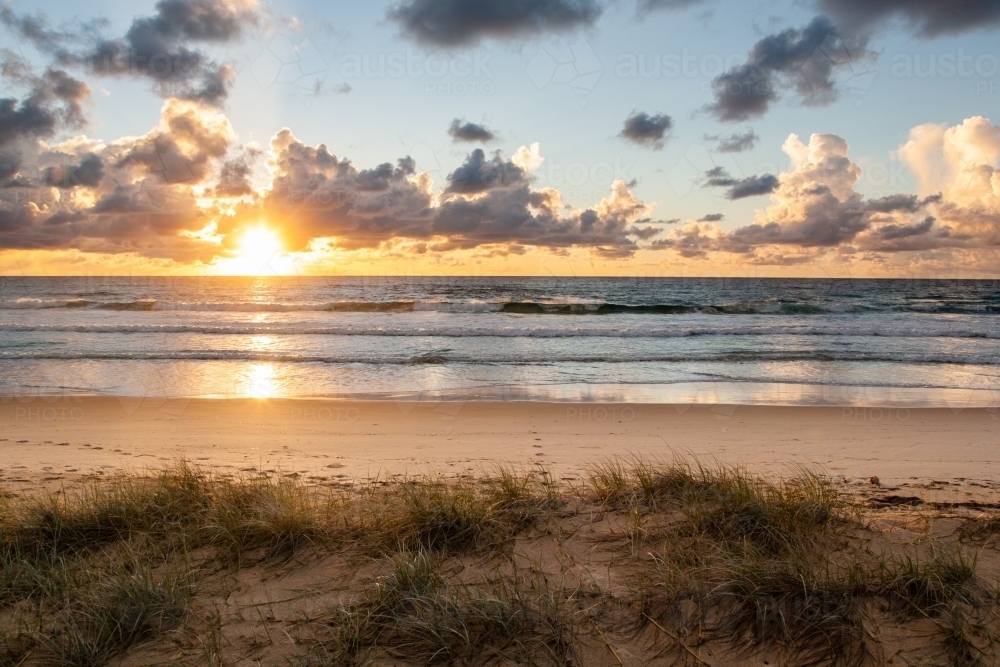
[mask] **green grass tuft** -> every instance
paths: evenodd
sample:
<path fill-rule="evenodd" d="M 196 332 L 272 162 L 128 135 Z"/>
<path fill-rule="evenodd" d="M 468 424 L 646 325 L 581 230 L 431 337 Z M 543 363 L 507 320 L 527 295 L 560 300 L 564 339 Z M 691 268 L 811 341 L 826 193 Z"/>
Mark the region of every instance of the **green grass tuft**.
<path fill-rule="evenodd" d="M 136 642 L 177 625 L 184 613 L 186 602 L 191 593 L 189 574 L 168 571 L 157 574 L 145 564 L 132 560 L 119 562 L 114 571 L 104 570 L 97 581 L 68 592 L 69 603 L 56 615 L 54 628 L 41 637 L 42 645 L 49 656 L 49 663 L 66 667 L 94 667 L 125 651 Z"/>

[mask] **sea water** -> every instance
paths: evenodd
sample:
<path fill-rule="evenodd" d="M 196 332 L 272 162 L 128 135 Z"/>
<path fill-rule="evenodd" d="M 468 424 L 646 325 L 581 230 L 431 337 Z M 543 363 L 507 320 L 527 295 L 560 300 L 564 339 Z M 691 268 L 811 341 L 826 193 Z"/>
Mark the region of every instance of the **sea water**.
<path fill-rule="evenodd" d="M 603 278 L 282 278 L 190 277 L 24 278 L 0 277 L 0 394 L 8 400 L 81 393 L 125 396 L 364 397 L 430 396 L 496 399 L 765 403 L 894 403 L 911 405 L 995 406 L 1000 387 L 1000 281 Z"/>

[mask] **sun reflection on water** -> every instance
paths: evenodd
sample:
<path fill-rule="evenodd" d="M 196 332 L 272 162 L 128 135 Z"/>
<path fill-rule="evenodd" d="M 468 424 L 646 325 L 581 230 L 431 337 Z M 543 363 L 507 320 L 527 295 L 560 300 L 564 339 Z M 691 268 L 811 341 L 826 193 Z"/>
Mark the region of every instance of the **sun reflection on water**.
<path fill-rule="evenodd" d="M 266 335 L 256 335 L 250 337 L 250 344 L 248 349 L 256 351 L 263 351 L 268 350 L 274 341 L 273 337 Z"/>
<path fill-rule="evenodd" d="M 278 393 L 278 384 L 275 374 L 275 367 L 271 364 L 253 364 L 250 368 L 242 393 L 248 396 L 259 399 L 272 398 Z"/>

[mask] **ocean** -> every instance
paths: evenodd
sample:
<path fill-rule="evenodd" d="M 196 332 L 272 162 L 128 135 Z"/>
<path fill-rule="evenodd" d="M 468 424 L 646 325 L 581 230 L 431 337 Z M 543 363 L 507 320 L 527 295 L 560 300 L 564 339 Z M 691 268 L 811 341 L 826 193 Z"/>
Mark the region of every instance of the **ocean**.
<path fill-rule="evenodd" d="M 158 277 L 16 278 L 0 278 L 0 393 L 6 400 L 65 395 L 276 397 L 334 396 L 384 398 L 416 395 L 443 398 L 800 404 L 995 405 L 1000 392 L 1000 287 L 999 281 L 891 280 L 549 278 L 316 278 Z"/>

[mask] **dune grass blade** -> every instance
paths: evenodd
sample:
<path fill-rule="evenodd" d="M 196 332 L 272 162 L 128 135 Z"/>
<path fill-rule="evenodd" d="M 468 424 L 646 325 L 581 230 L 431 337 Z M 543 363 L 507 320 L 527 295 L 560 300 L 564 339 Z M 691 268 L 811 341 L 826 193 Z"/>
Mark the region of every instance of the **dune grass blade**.
<path fill-rule="evenodd" d="M 68 593 L 69 602 L 57 616 L 53 629 L 43 637 L 43 645 L 50 657 L 50 663 L 66 667 L 90 667 L 103 664 L 112 657 L 125 651 L 136 642 L 177 624 L 182 616 L 190 593 L 189 575 L 168 572 L 157 575 L 146 565 L 134 561 L 121 563 L 115 572 L 104 572 L 96 583 Z"/>

